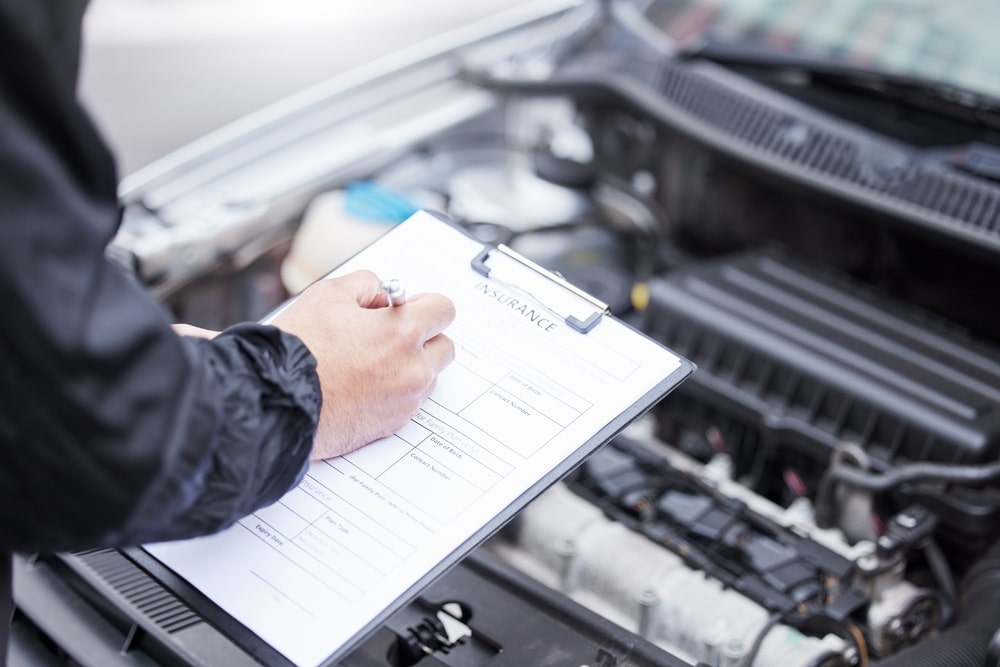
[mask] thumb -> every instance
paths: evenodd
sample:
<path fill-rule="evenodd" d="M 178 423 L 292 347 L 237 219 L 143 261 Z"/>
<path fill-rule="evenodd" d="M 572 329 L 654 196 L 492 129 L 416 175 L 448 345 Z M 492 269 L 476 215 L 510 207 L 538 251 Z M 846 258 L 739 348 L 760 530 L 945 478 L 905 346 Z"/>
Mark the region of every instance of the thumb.
<path fill-rule="evenodd" d="M 338 290 L 343 290 L 342 294 L 356 302 L 360 306 L 364 308 L 380 308 L 388 305 L 387 297 L 382 289 L 382 283 L 373 272 L 365 270 L 359 270 L 331 280 L 337 284 Z"/>

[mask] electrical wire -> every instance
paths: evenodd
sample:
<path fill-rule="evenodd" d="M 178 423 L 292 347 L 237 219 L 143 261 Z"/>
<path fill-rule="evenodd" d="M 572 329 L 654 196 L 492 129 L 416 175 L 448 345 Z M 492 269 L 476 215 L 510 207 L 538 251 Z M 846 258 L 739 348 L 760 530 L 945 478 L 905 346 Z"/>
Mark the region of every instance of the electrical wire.
<path fill-rule="evenodd" d="M 648 304 L 648 283 L 657 268 L 656 256 L 661 249 L 670 247 L 667 236 L 670 225 L 666 212 L 655 200 L 637 191 L 627 180 L 607 174 L 600 177 L 592 188 L 592 199 L 612 228 L 616 219 L 620 223 L 627 220 L 632 232 L 635 246 L 635 265 L 633 271 L 633 306 L 643 311 Z"/>
<path fill-rule="evenodd" d="M 869 660 L 869 656 L 867 643 L 863 634 L 859 628 L 852 624 L 848 624 L 846 627 L 850 635 L 851 635 L 858 650 L 858 667 L 867 667 Z"/>
<path fill-rule="evenodd" d="M 741 662 L 741 667 L 751 667 L 757 656 L 767 635 L 771 632 L 784 617 L 783 613 L 775 613 L 770 616 L 762 627 L 755 638 L 753 643 Z"/>
<path fill-rule="evenodd" d="M 938 544 L 933 540 L 928 540 L 923 549 L 929 567 L 942 591 L 947 597 L 952 606 L 956 603 L 958 596 L 958 589 L 954 578 L 946 560 Z"/>
<path fill-rule="evenodd" d="M 941 592 L 942 620 L 942 625 L 949 626 L 953 620 L 958 601 L 958 588 L 950 567 L 939 545 L 932 539 L 926 542 L 923 547 L 923 552 L 930 570 L 936 581 Z"/>

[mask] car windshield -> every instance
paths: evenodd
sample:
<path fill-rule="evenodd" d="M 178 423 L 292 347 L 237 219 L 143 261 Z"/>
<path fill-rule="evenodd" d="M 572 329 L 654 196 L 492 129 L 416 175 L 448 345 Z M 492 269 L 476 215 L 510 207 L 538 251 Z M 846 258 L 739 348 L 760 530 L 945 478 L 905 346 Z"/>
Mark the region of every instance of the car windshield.
<path fill-rule="evenodd" d="M 1000 4 L 994 0 L 832 0 L 635 0 L 647 19 L 681 49 L 694 47 L 702 41 L 737 42 L 762 49 L 825 60 L 854 67 L 886 71 L 954 86 L 992 97 L 1000 97 L 1000 41 L 996 37 L 996 26 L 1000 24 Z"/>

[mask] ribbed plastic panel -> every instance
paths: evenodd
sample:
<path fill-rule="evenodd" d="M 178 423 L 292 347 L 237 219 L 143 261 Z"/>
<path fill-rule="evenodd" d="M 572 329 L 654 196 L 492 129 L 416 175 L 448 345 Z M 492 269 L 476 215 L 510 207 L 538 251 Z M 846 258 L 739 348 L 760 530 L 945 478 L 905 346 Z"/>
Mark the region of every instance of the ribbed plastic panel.
<path fill-rule="evenodd" d="M 829 175 L 860 183 L 864 181 L 859 163 L 857 146 L 848 139 L 806 124 L 786 112 L 708 79 L 694 72 L 667 64 L 652 85 L 673 104 L 730 135 L 774 155 L 823 172 Z"/>
<path fill-rule="evenodd" d="M 884 191 L 911 203 L 935 211 L 952 218 L 966 222 L 984 231 L 1000 233 L 1000 196 L 996 187 L 956 174 L 936 165 L 918 164 L 909 168 L 893 182 L 886 185 Z"/>
<path fill-rule="evenodd" d="M 99 549 L 75 554 L 79 563 L 88 568 L 128 602 L 166 632 L 171 635 L 204 621 L 199 616 L 119 552 L 113 549 Z"/>
<path fill-rule="evenodd" d="M 907 205 L 931 214 L 935 225 L 946 233 L 953 223 L 1000 244 L 1000 187 L 939 164 L 921 162 L 918 156 L 892 143 L 828 120 L 820 114 L 791 103 L 775 104 L 774 94 L 761 87 L 756 95 L 747 90 L 753 86 L 743 79 L 740 86 L 727 84 L 692 67 L 668 62 L 646 82 L 666 103 L 735 141 L 750 147 L 764 156 L 784 162 L 789 166 L 833 179 L 842 184 L 857 186 L 869 196 L 879 194 L 884 202 Z"/>
<path fill-rule="evenodd" d="M 679 391 L 723 413 L 749 421 L 773 442 L 805 449 L 824 459 L 830 448 L 845 440 L 863 446 L 876 460 L 888 464 L 901 459 L 962 463 L 993 461 L 1000 452 L 1000 356 L 973 343 L 960 332 L 917 312 L 907 311 L 845 281 L 790 262 L 776 254 L 753 253 L 684 270 L 652 283 L 647 332 L 698 364 L 698 371 Z"/>

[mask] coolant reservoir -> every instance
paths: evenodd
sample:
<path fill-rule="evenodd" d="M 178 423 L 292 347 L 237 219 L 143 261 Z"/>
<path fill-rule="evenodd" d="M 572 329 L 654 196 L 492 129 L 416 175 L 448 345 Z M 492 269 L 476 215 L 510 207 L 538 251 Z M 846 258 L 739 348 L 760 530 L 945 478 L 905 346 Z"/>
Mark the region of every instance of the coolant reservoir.
<path fill-rule="evenodd" d="M 286 290 L 291 294 L 298 293 L 384 234 L 395 225 L 416 212 L 417 207 L 403 195 L 386 189 L 372 182 L 359 182 L 343 190 L 337 190 L 319 195 L 311 202 L 293 239 L 290 250 L 281 267 L 281 279 Z"/>

